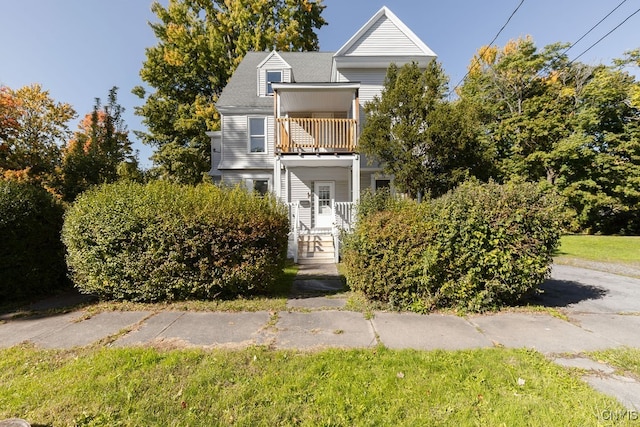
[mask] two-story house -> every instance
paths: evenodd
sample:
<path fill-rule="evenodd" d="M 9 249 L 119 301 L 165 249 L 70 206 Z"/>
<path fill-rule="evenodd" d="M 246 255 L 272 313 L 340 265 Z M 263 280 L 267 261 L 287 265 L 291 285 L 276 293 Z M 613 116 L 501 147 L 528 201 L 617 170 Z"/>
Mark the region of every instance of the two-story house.
<path fill-rule="evenodd" d="M 212 177 L 227 184 L 240 184 L 262 193 L 269 191 L 289 206 L 291 225 L 289 253 L 297 261 L 337 261 L 337 229 L 350 227 L 353 220 L 353 206 L 365 188 L 375 189 L 391 185 L 391 177 L 381 175 L 381 168 L 369 165 L 358 150 L 358 139 L 364 120 L 363 105 L 381 93 L 388 67 L 392 62 L 399 66 L 414 61 L 423 67 L 436 57 L 433 51 L 387 8 L 383 7 L 336 52 L 249 52 L 237 68 L 215 105 L 221 116 L 221 131 L 208 133 L 212 141 Z"/>

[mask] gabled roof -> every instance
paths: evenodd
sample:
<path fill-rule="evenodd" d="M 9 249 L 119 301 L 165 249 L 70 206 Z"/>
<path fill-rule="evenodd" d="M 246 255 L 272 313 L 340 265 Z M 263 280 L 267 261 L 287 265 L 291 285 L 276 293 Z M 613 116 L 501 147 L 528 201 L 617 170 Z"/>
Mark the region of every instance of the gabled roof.
<path fill-rule="evenodd" d="M 387 20 L 395 27 L 401 36 L 402 36 L 414 46 L 415 50 L 412 54 L 419 54 L 430 57 L 436 57 L 435 53 L 410 29 L 392 12 L 384 5 L 380 10 L 343 45 L 335 54 L 336 57 L 354 55 L 361 55 L 364 53 L 358 53 L 357 49 L 373 33 L 380 24 Z M 398 44 L 396 40 L 390 41 L 392 47 Z"/>
<path fill-rule="evenodd" d="M 394 14 L 387 7 L 382 7 L 376 14 L 347 41 L 335 54 L 332 72 L 332 78 L 337 79 L 337 69 L 356 68 L 385 68 L 391 63 L 401 66 L 411 62 L 416 62 L 422 69 L 437 56 L 429 47 Z"/>
<path fill-rule="evenodd" d="M 273 52 L 248 52 L 231 77 L 221 94 L 216 104 L 217 109 L 222 112 L 226 110 L 231 112 L 235 107 L 244 111 L 263 111 L 268 112 L 273 110 L 273 97 L 259 97 L 257 89 L 256 68 L 271 56 Z M 330 82 L 333 52 L 277 52 L 283 61 L 290 65 L 292 69 L 294 82 Z"/>
<path fill-rule="evenodd" d="M 274 50 L 269 54 L 266 56 L 264 60 L 260 62 L 257 66 L 257 68 L 261 68 L 265 65 L 264 64 L 271 60 L 272 58 L 276 57 L 281 63 L 286 64 L 286 68 L 291 68 L 290 64 L 287 63 L 278 52 Z"/>
<path fill-rule="evenodd" d="M 269 96 L 258 96 L 258 81 L 255 70 L 276 56 L 291 68 L 292 83 L 328 83 L 337 81 L 337 69 L 346 68 L 371 68 L 386 69 L 391 62 L 400 66 L 413 60 L 423 67 L 437 55 L 386 7 L 383 7 L 336 52 L 248 52 L 231 77 L 216 103 L 217 110 L 223 113 L 269 113 L 273 108 L 273 98 Z"/>

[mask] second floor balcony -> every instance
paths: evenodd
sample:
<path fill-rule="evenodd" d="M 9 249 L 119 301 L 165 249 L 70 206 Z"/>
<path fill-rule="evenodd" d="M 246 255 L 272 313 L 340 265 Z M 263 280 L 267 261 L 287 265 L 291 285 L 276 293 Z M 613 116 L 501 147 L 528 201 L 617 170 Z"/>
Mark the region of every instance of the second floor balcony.
<path fill-rule="evenodd" d="M 276 118 L 276 151 L 280 153 L 329 153 L 340 152 L 349 153 L 357 151 L 357 120 L 353 119 L 327 118 Z"/>
<path fill-rule="evenodd" d="M 359 95 L 360 84 L 356 82 L 318 82 L 314 83 L 273 83 L 274 93 L 275 139 L 276 152 L 280 154 L 299 153 L 352 153 L 357 151 L 357 146 L 360 110 Z"/>

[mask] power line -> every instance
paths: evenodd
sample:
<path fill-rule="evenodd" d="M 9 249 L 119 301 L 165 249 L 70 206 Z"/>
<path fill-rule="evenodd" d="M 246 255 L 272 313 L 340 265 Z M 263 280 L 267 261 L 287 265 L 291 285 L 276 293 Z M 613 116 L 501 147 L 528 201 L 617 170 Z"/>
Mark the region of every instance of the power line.
<path fill-rule="evenodd" d="M 500 29 L 488 45 L 486 45 L 485 49 L 488 49 L 495 41 L 506 27 L 510 21 L 517 12 L 524 2 L 526 0 L 521 0 L 517 7 L 513 11 L 508 18 L 505 23 Z M 467 70 L 466 74 L 462 77 L 460 81 L 455 85 L 453 89 L 451 89 L 448 95 L 449 97 L 453 93 L 466 78 L 469 74 L 470 70 Z M 480 59 L 473 58 L 477 61 Z M 628 0 L 623 0 L 626 1 Z"/>
<path fill-rule="evenodd" d="M 575 61 L 594 47 L 607 37 L 640 11 L 640 9 L 638 9 L 630 15 L 621 22 L 611 30 L 604 35 L 594 43 L 582 52 L 572 60 L 570 61 L 568 65 L 570 65 L 575 62 Z"/>
<path fill-rule="evenodd" d="M 582 40 L 589 34 L 605 20 L 626 2 L 628 0 L 624 0 L 620 3 L 606 15 L 601 19 L 576 41 L 574 42 L 561 53 L 564 54 L 567 52 Z"/>

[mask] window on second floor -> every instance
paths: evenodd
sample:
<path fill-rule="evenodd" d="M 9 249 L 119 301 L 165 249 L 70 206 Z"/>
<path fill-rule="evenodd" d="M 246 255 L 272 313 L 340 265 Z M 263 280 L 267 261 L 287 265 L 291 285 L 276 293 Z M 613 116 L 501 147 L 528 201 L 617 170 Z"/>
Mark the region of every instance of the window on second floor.
<path fill-rule="evenodd" d="M 282 71 L 278 70 L 269 70 L 271 71 L 266 71 L 266 89 L 265 93 L 268 95 L 273 95 L 273 90 L 272 83 L 278 83 L 282 82 Z"/>
<path fill-rule="evenodd" d="M 250 117 L 248 120 L 249 142 L 249 151 L 252 153 L 266 153 L 266 119 L 263 117 Z"/>

